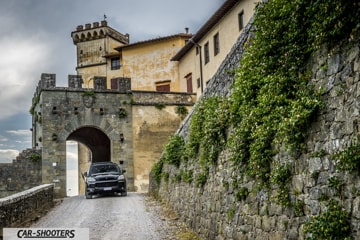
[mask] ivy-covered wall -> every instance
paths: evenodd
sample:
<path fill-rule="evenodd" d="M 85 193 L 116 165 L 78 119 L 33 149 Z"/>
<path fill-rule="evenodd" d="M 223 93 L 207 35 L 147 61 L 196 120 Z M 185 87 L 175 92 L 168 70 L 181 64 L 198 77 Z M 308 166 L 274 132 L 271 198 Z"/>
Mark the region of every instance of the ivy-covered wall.
<path fill-rule="evenodd" d="M 154 179 L 159 185 L 158 195 L 181 214 L 182 219 L 205 239 L 342 239 L 359 238 L 360 210 L 360 143 L 358 139 L 359 132 L 360 106 L 357 100 L 360 93 L 360 45 L 358 17 L 360 17 L 360 3 L 349 1 L 297 1 L 271 0 L 258 6 L 251 29 L 252 38 L 248 37 L 249 32 L 245 31 L 229 56 L 211 81 L 206 93 L 196 105 L 192 113 L 176 134 L 170 138 L 161 159 L 154 166 L 152 172 Z M 228 81 L 230 75 L 234 81 L 232 85 L 220 84 L 222 79 Z M 238 67 L 232 64 L 234 58 L 240 59 Z"/>

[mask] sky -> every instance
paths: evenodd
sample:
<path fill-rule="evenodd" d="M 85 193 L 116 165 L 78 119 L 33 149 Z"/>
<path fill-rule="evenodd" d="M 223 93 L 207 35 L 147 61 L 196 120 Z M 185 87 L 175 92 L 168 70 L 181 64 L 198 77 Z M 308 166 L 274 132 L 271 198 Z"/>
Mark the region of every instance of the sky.
<path fill-rule="evenodd" d="M 55 73 L 58 87 L 67 86 L 67 75 L 76 73 L 76 50 L 70 35 L 78 26 L 103 20 L 105 14 L 109 26 L 124 34 L 130 34 L 130 43 L 185 32 L 185 27 L 189 27 L 189 32 L 194 34 L 226 0 L 131 0 L 29 0 L 9 0 L 0 2 L 0 128 L 0 162 L 11 162 L 23 150 L 31 147 L 31 116 L 29 112 L 33 95 L 42 73 Z M 69 152 L 68 158 L 75 158 L 75 155 Z M 69 149 L 75 148 L 71 142 Z"/>

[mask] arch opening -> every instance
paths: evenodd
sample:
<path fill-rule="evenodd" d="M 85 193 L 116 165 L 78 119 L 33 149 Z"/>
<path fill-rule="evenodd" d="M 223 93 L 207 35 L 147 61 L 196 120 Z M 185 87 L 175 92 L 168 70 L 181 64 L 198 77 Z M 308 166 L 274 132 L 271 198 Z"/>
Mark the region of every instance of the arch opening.
<path fill-rule="evenodd" d="M 93 127 L 82 127 L 71 133 L 67 139 L 67 141 L 74 141 L 79 142 L 86 146 L 90 150 L 91 154 L 91 159 L 87 160 L 93 162 L 98 162 L 111 161 L 110 139 L 108 137 L 105 133 L 98 129 Z"/>
<path fill-rule="evenodd" d="M 110 140 L 106 134 L 100 130 L 94 127 L 83 127 L 76 130 L 70 134 L 66 140 L 67 142 L 67 183 L 68 195 L 70 195 L 69 191 L 71 188 L 71 193 L 80 194 L 84 194 L 85 185 L 84 184 L 84 180 L 82 174 L 87 171 L 89 167 L 92 162 L 98 162 L 111 161 Z M 75 175 L 74 170 L 77 166 L 77 178 Z M 70 147 L 75 145 L 76 142 L 76 149 Z M 74 156 L 76 153 L 76 157 Z"/>

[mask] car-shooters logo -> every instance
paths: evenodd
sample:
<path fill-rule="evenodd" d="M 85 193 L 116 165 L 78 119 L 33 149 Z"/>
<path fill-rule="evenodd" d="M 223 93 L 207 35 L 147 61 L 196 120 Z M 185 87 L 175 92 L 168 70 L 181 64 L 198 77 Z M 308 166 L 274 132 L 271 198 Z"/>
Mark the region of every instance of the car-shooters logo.
<path fill-rule="evenodd" d="M 89 240 L 89 228 L 4 228 L 3 235 L 3 240 L 10 240 L 25 239 L 29 240 L 34 239 L 61 239 L 84 240 Z"/>

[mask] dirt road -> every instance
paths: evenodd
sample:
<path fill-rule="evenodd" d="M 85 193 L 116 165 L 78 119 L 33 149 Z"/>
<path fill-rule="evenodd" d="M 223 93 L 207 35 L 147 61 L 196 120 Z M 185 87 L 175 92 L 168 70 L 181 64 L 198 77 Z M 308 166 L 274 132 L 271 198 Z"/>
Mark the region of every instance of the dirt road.
<path fill-rule="evenodd" d="M 128 196 L 122 197 L 117 196 L 99 197 L 87 200 L 84 196 L 78 196 L 64 199 L 62 203 L 58 205 L 48 214 L 32 225 L 33 228 L 89 228 L 91 240 L 140 240 L 177 239 L 173 230 L 169 229 L 168 217 L 162 217 L 155 212 L 160 209 L 145 203 L 145 198 L 144 194 L 138 193 L 128 193 Z"/>

